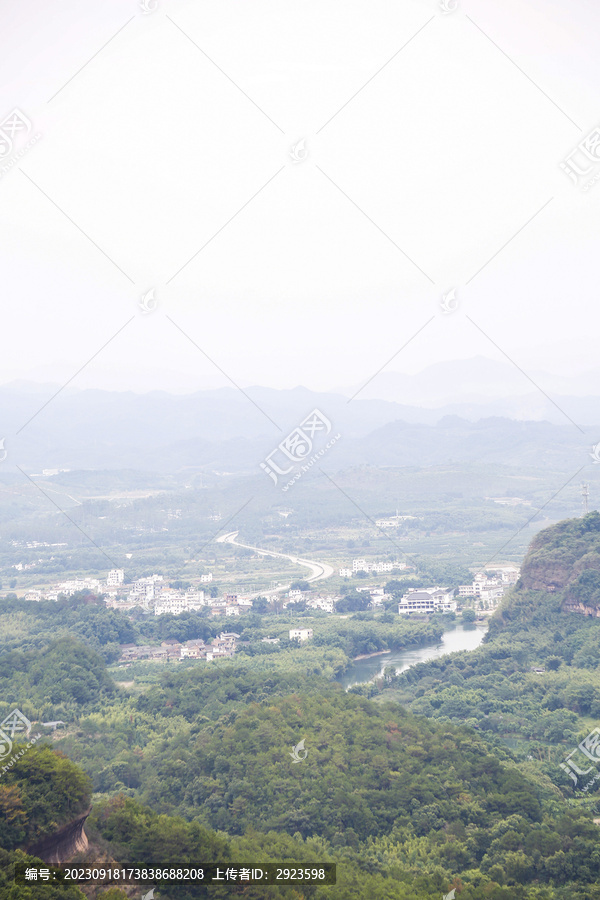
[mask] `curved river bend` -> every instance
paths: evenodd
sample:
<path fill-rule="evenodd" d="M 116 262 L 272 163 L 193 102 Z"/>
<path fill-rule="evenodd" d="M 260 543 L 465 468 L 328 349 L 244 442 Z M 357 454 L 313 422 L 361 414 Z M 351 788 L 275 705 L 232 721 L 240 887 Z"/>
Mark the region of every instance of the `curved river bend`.
<path fill-rule="evenodd" d="M 487 630 L 487 624 L 467 627 L 458 625 L 444 633 L 439 642 L 417 648 L 391 652 L 356 661 L 341 675 L 335 679 L 347 689 L 355 685 L 368 682 L 383 674 L 384 669 L 388 666 L 395 666 L 398 674 L 419 663 L 438 658 L 446 654 L 467 650 L 473 650 L 480 645 Z"/>

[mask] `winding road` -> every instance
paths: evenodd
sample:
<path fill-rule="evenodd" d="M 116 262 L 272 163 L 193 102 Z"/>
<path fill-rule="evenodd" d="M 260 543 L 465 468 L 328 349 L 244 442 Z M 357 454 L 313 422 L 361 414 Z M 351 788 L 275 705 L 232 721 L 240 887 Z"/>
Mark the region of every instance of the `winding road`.
<path fill-rule="evenodd" d="M 308 560 L 279 552 L 255 547 L 238 541 L 236 539 L 239 532 L 235 531 L 223 535 L 216 539 L 217 542 L 228 543 L 241 547 L 252 550 L 261 555 L 269 556 L 287 559 L 296 564 L 307 567 L 312 572 L 305 580 L 311 583 L 330 578 L 334 573 L 334 569 L 330 565 Z M 280 586 L 276 591 L 260 592 L 263 594 L 268 593 L 270 594 L 288 590 L 290 585 Z"/>

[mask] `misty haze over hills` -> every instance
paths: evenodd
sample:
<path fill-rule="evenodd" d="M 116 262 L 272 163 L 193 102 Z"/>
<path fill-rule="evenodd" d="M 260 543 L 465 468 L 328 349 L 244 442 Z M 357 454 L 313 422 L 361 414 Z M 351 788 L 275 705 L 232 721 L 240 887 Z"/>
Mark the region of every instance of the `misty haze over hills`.
<path fill-rule="evenodd" d="M 376 374 L 357 366 L 364 378 L 351 383 L 344 383 L 329 377 L 330 388 L 316 393 L 338 394 L 363 400 L 385 400 L 405 406 L 437 410 L 440 417 L 452 412 L 470 418 L 492 415 L 504 415 L 513 418 L 555 421 L 558 412 L 543 394 L 549 394 L 560 406 L 559 396 L 563 398 L 565 407 L 572 400 L 588 422 L 596 422 L 595 402 L 580 402 L 600 397 L 600 367 L 587 370 L 569 365 L 565 374 L 564 359 L 553 359 L 551 372 L 545 365 L 526 363 L 518 353 L 513 362 L 476 355 L 469 358 L 445 360 L 426 365 L 426 356 L 419 371 L 409 374 L 386 368 Z M 215 391 L 232 385 L 215 370 L 213 379 L 198 371 L 193 377 L 188 372 L 162 368 L 154 364 L 150 368 L 141 364 L 120 377 L 118 369 L 107 369 L 95 363 L 92 371 L 84 368 L 73 382 L 73 389 L 140 393 L 162 392 L 179 395 Z M 21 377 L 4 380 L 0 388 L 12 387 L 35 392 L 39 389 L 57 390 L 73 377 L 73 368 L 63 364 L 37 366 Z M 291 391 L 282 385 L 268 382 L 272 390 Z M 407 420 L 414 420 L 414 413 L 406 411 Z M 419 417 L 417 421 L 435 421 L 429 417 Z M 247 390 L 248 382 L 236 380 Z"/>
<path fill-rule="evenodd" d="M 352 400 L 348 397 L 359 388 L 323 394 L 299 387 L 289 391 L 255 386 L 243 392 L 233 387 L 182 394 L 155 391 L 144 393 L 79 390 L 69 386 L 53 397 L 61 386 L 16 381 L 0 387 L 0 433 L 13 460 L 28 468 L 103 468 L 132 466 L 156 471 L 194 467 L 229 472 L 255 472 L 260 461 L 313 409 L 319 408 L 342 438 L 328 459 L 337 469 L 359 464 L 382 466 L 418 466 L 467 461 L 512 465 L 571 466 L 580 458 L 582 465 L 589 462 L 589 450 L 600 434 L 600 398 L 583 394 L 600 378 L 600 372 L 569 378 L 532 373 L 540 391 L 512 364 L 476 357 L 469 360 L 438 363 L 413 376 L 390 372 L 381 373 Z"/>
<path fill-rule="evenodd" d="M 445 361 L 431 365 L 414 375 L 385 371 L 380 373 L 362 389 L 359 384 L 339 389 L 341 393 L 351 396 L 360 391 L 359 396 L 364 399 L 380 399 L 437 410 L 439 415 L 456 414 L 472 419 L 493 415 L 502 415 L 510 418 L 557 421 L 567 421 L 545 395 L 549 395 L 568 415 L 582 419 L 581 425 L 597 422 L 600 393 L 600 368 L 569 377 L 540 370 L 521 371 L 511 362 L 476 356 L 465 360 Z"/>

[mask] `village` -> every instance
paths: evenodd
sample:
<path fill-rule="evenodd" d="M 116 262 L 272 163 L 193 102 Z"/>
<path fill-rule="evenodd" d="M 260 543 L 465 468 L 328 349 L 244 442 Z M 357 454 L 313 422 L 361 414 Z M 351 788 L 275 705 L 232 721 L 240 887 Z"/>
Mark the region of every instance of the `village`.
<path fill-rule="evenodd" d="M 53 601 L 85 591 L 101 596 L 108 607 L 124 611 L 138 608 L 156 616 L 203 612 L 205 616 L 231 618 L 243 616 L 254 609 L 264 613 L 265 603 L 276 601 L 280 610 L 317 611 L 330 615 L 336 614 L 336 608 L 351 589 L 354 596 L 365 595 L 363 609 L 395 611 L 401 616 L 428 616 L 435 613 L 447 614 L 460 612 L 463 605 L 475 606 L 482 615 L 489 615 L 496 609 L 506 590 L 518 580 L 519 570 L 516 566 L 506 565 L 488 569 L 475 575 L 471 584 L 459 585 L 457 589 L 437 586 L 408 588 L 401 596 L 386 591 L 386 585 L 363 583 L 371 576 L 386 575 L 409 568 L 405 563 L 368 561 L 364 558 L 354 558 L 351 565 L 339 567 L 339 576 L 344 582 L 337 591 L 316 590 L 307 582 L 280 585 L 268 591 L 248 593 L 227 592 L 220 597 L 211 572 L 202 573 L 197 584 L 186 590 L 173 588 L 163 574 L 155 574 L 128 582 L 124 569 L 111 569 L 104 581 L 92 577 L 62 581 L 46 590 L 29 590 L 23 598 L 30 601 Z M 241 635 L 234 631 L 224 631 L 208 643 L 200 639 L 181 642 L 171 638 L 158 645 L 122 645 L 120 663 L 126 665 L 136 660 L 175 661 L 195 659 L 209 661 L 233 657 Z M 289 640 L 305 641 L 312 637 L 312 629 L 290 629 Z M 278 639 L 263 638 L 268 643 Z"/>
<path fill-rule="evenodd" d="M 211 585 L 214 576 L 209 572 L 200 576 L 200 584 L 188 590 L 179 590 L 171 587 L 163 574 L 155 574 L 127 583 L 124 569 L 114 569 L 109 572 L 105 581 L 89 578 L 67 580 L 59 583 L 46 590 L 28 590 L 23 599 L 31 601 L 57 601 L 60 596 L 71 596 L 77 592 L 88 591 L 102 596 L 107 606 L 124 611 L 139 607 L 158 616 L 165 614 L 178 615 L 184 612 L 196 612 L 206 610 L 213 616 L 235 617 L 251 611 L 255 601 L 260 597 L 282 596 L 284 606 L 303 603 L 303 608 L 318 610 L 331 614 L 335 612 L 337 602 L 343 599 L 343 590 L 331 593 L 320 590 L 311 590 L 308 583 L 246 594 L 229 592 L 220 597 L 216 587 L 203 588 L 199 585 Z M 485 610 L 494 609 L 508 587 L 516 583 L 520 570 L 514 566 L 498 566 L 476 574 L 471 584 L 459 585 L 457 590 L 435 586 L 422 588 L 409 588 L 400 600 L 398 614 L 433 612 L 455 612 L 461 598 L 474 598 L 479 601 L 479 608 Z M 363 557 L 352 560 L 352 566 L 339 568 L 339 576 L 345 580 L 372 575 L 388 574 L 409 568 L 403 563 L 381 562 L 369 563 Z M 377 608 L 394 599 L 382 585 L 356 584 L 355 592 L 369 594 L 369 608 Z"/>

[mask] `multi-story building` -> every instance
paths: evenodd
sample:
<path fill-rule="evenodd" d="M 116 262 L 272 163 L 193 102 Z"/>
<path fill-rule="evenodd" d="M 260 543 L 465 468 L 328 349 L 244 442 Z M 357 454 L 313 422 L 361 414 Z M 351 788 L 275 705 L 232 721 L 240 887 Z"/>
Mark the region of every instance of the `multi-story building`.
<path fill-rule="evenodd" d="M 226 649 L 235 650 L 236 644 L 240 637 L 240 633 L 230 632 L 222 632 L 218 637 L 218 639 Z"/>
<path fill-rule="evenodd" d="M 239 640 L 240 634 L 233 632 L 222 632 L 217 638 L 213 639 L 210 646 L 207 651 L 206 658 L 209 661 L 220 658 L 228 658 L 233 656 L 235 652 L 237 640 Z"/>
<path fill-rule="evenodd" d="M 410 589 L 402 598 L 399 604 L 398 611 L 400 615 L 423 614 L 430 614 L 436 612 L 451 612 L 455 611 L 457 605 L 453 598 L 453 591 L 437 587 L 423 589 Z"/>
<path fill-rule="evenodd" d="M 124 569 L 114 569 L 109 572 L 107 578 L 107 586 L 111 587 L 115 587 L 123 584 L 124 580 Z"/>
<path fill-rule="evenodd" d="M 201 658 L 206 655 L 207 649 L 205 642 L 200 639 L 195 639 L 186 642 L 181 648 L 180 653 L 181 659 L 196 659 Z"/>
<path fill-rule="evenodd" d="M 495 568 L 489 568 L 486 570 L 495 574 L 496 578 L 499 578 L 503 584 L 508 585 L 515 584 L 518 580 L 520 573 L 520 569 L 517 567 L 508 565 L 506 566 L 499 566 Z"/>
<path fill-rule="evenodd" d="M 289 629 L 289 640 L 297 640 L 301 642 L 312 638 L 313 634 L 313 629 Z"/>
<path fill-rule="evenodd" d="M 458 595 L 461 597 L 472 597 L 476 598 L 489 606 L 497 603 L 503 595 L 510 583 L 501 577 L 491 578 L 482 573 L 478 573 L 470 585 L 460 585 L 458 589 Z M 510 577 L 514 577 L 512 571 Z M 516 572 L 518 578 L 518 569 Z"/>
<path fill-rule="evenodd" d="M 358 572 L 364 572 L 378 574 L 389 573 L 396 569 L 407 569 L 407 563 L 389 562 L 390 561 L 370 563 L 364 559 L 360 558 L 353 560 L 352 571 L 348 568 L 341 568 L 339 571 L 340 577 L 351 577 Z"/>
<path fill-rule="evenodd" d="M 215 616 L 218 615 L 225 615 L 228 603 L 223 600 L 219 600 L 211 602 L 211 615 Z"/>
<path fill-rule="evenodd" d="M 173 591 L 164 591 L 164 589 L 155 603 L 154 610 L 155 615 L 168 614 L 178 615 L 184 612 L 199 611 L 205 604 L 203 591 L 197 591 L 181 593 Z"/>
<path fill-rule="evenodd" d="M 371 600 L 370 603 L 371 607 L 376 607 L 381 606 L 385 602 L 391 599 L 391 595 L 386 594 L 384 588 L 377 588 L 370 591 Z"/>
<path fill-rule="evenodd" d="M 187 610 L 187 603 L 184 598 L 180 596 L 162 598 L 156 602 L 154 608 L 154 614 L 157 615 L 167 614 L 178 615 Z"/>
<path fill-rule="evenodd" d="M 101 584 L 99 580 L 95 579 L 79 579 L 77 580 L 72 580 L 61 583 L 57 586 L 57 593 L 63 594 L 69 596 L 79 591 L 88 590 L 94 592 L 101 592 Z"/>
<path fill-rule="evenodd" d="M 335 609 L 335 602 L 333 597 L 315 597 L 308 600 L 307 603 L 308 608 L 315 609 L 319 609 L 329 613 L 333 613 Z"/>

